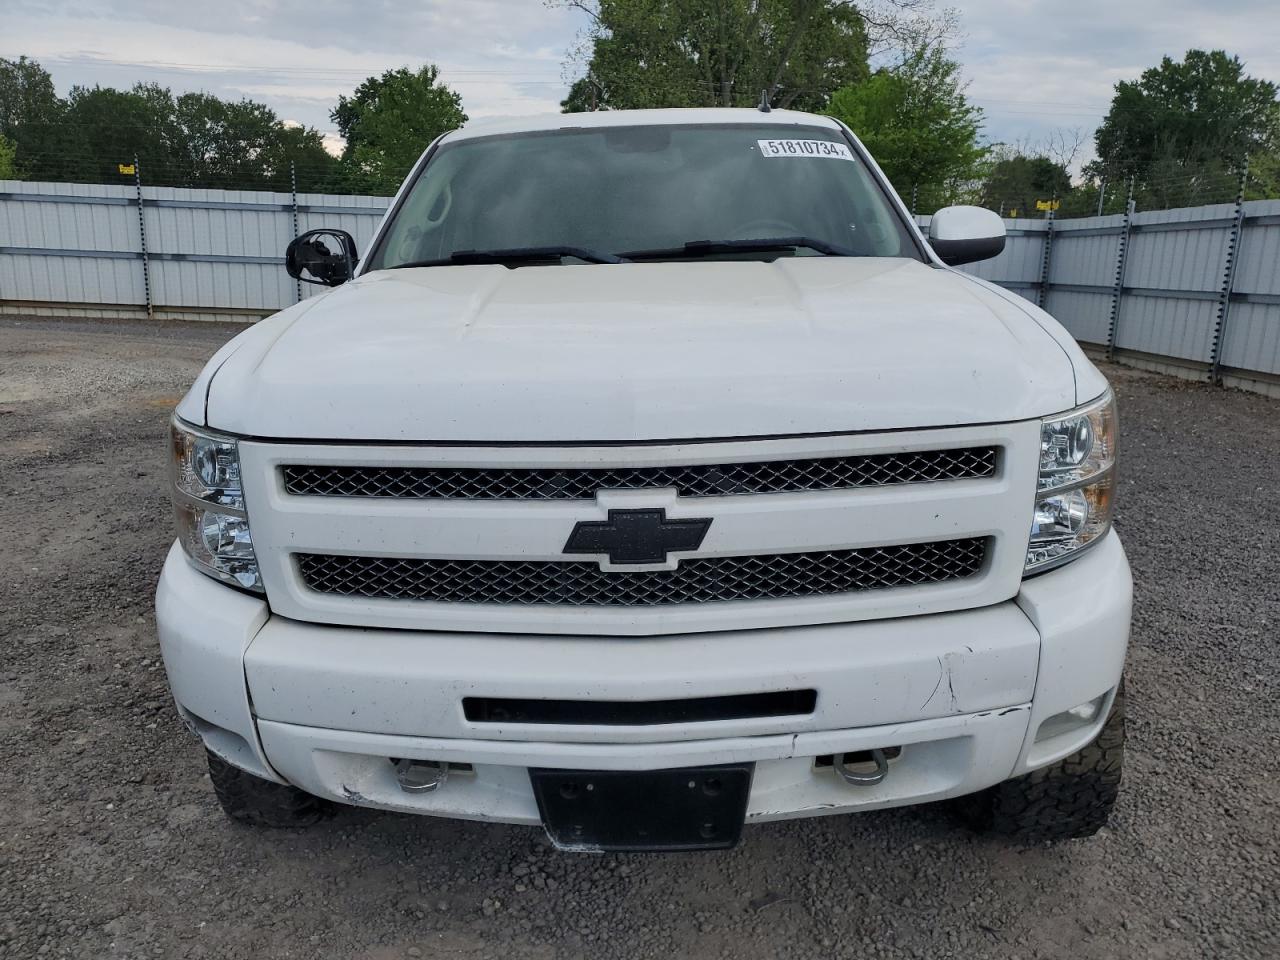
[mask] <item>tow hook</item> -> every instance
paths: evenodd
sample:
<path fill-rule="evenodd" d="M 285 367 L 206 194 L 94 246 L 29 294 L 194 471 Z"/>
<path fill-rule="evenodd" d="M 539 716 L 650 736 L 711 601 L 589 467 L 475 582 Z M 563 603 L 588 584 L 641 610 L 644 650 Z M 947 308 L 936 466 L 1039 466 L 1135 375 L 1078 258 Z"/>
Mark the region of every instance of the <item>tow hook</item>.
<path fill-rule="evenodd" d="M 867 751 L 874 766 L 874 771 L 856 770 L 850 769 L 846 762 L 847 754 L 837 754 L 832 757 L 832 765 L 838 775 L 845 783 L 855 786 L 868 786 L 878 784 L 884 780 L 888 771 L 888 762 L 884 751 L 878 747 Z M 865 768 L 866 762 L 858 764 Z"/>
<path fill-rule="evenodd" d="M 406 759 L 399 759 L 396 764 L 396 778 L 401 790 L 410 793 L 425 793 L 435 791 L 447 781 L 449 769 L 447 763 Z"/>

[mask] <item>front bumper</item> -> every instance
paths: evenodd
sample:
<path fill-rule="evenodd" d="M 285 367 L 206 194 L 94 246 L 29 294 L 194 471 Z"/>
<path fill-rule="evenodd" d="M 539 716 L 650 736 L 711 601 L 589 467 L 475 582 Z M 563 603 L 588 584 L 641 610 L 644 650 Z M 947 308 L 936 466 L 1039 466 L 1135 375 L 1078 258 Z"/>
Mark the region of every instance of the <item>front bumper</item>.
<path fill-rule="evenodd" d="M 191 569 L 176 546 L 169 556 L 156 598 L 163 656 L 179 709 L 211 750 L 248 771 L 337 801 L 410 812 L 517 823 L 539 822 L 527 767 L 641 770 L 755 761 L 749 822 L 925 802 L 971 792 L 1067 756 L 1095 737 L 1106 710 L 1094 725 L 1035 742 L 1043 720 L 1115 690 L 1122 669 L 1129 628 L 1131 581 L 1123 551 L 1114 533 L 1075 562 L 1025 582 L 1014 600 L 974 610 L 858 623 L 654 637 L 581 637 L 376 630 L 306 624 L 271 615 L 265 601 L 230 590 Z M 473 722 L 462 711 L 463 696 L 622 701 L 677 699 L 810 688 L 819 692 L 811 715 L 636 726 Z M 881 784 L 851 787 L 814 758 L 890 746 L 903 748 Z M 472 765 L 432 793 L 405 794 L 395 781 L 391 757 Z"/>

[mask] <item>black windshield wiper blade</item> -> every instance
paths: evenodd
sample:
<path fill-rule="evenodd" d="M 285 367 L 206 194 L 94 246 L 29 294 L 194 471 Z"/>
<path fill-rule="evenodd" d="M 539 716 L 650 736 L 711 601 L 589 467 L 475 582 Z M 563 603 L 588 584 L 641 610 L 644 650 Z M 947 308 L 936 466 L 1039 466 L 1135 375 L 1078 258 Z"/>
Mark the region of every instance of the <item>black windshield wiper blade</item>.
<path fill-rule="evenodd" d="M 748 252 L 784 252 L 802 248 L 810 249 L 827 256 L 856 256 L 854 252 L 814 238 L 799 236 L 788 237 L 730 240 L 700 240 L 688 242 L 678 247 L 658 249 L 630 251 L 620 254 L 625 260 L 690 258 L 723 253 Z"/>
<path fill-rule="evenodd" d="M 457 251 L 445 258 L 413 261 L 392 265 L 388 269 L 470 264 L 504 264 L 531 263 L 545 261 L 557 261 L 566 257 L 570 257 L 596 264 L 615 264 L 625 262 L 621 257 L 572 246 L 545 246 L 503 249 Z"/>

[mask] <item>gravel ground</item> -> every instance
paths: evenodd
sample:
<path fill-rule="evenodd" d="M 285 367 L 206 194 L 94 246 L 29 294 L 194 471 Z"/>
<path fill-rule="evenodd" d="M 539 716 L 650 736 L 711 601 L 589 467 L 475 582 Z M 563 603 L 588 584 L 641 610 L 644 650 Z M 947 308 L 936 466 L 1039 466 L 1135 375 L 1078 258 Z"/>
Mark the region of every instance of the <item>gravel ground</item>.
<path fill-rule="evenodd" d="M 1096 838 L 1053 847 L 1018 848 L 971 836 L 935 807 L 756 826 L 732 852 L 673 856 L 570 856 L 550 851 L 538 830 L 432 820 L 349 809 L 309 832 L 258 832 L 225 821 L 211 794 L 201 751 L 178 722 L 167 691 L 152 616 L 152 590 L 171 532 L 163 478 L 165 418 L 202 363 L 236 328 L 221 326 L 0 320 L 0 536 L 5 562 L 0 639 L 0 956 L 7 957 L 664 957 L 1191 958 L 1280 957 L 1280 716 L 1276 662 L 1280 593 L 1274 489 L 1280 470 L 1280 402 L 1111 367 L 1121 400 L 1124 446 L 1118 523 L 1133 563 L 1138 596 L 1129 666 L 1130 747 L 1122 796 L 1111 826 Z"/>

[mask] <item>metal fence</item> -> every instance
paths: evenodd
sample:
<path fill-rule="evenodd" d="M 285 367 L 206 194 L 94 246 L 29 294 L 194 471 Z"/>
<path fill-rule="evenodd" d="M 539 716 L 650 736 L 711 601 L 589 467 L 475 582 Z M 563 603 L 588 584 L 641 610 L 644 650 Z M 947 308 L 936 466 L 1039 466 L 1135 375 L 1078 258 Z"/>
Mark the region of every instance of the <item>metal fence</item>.
<path fill-rule="evenodd" d="M 389 205 L 391 198 L 133 186 L 0 181 L 0 313 L 70 316 L 149 317 L 191 319 L 258 319 L 322 290 L 293 281 L 282 269 L 284 248 L 299 232 L 324 226 L 346 229 L 364 250 Z"/>
<path fill-rule="evenodd" d="M 1001 256 L 965 269 L 1010 289 L 1045 308 L 1083 345 L 1116 360 L 1177 375 L 1202 378 L 1280 396 L 1280 200 L 1238 201 L 1234 203 L 1066 220 L 1005 220 L 1010 240 Z M 916 220 L 927 230 L 929 217 Z"/>
<path fill-rule="evenodd" d="M 390 202 L 389 198 L 134 186 L 0 181 L 0 313 L 212 319 L 262 317 L 320 290 L 289 279 L 281 267 L 285 245 L 299 232 L 321 226 L 346 228 L 364 250 Z M 1080 341 L 1114 359 L 1280 395 L 1280 199 L 1065 220 L 1005 220 L 1010 237 L 1003 255 L 968 269 L 1045 307 Z"/>

